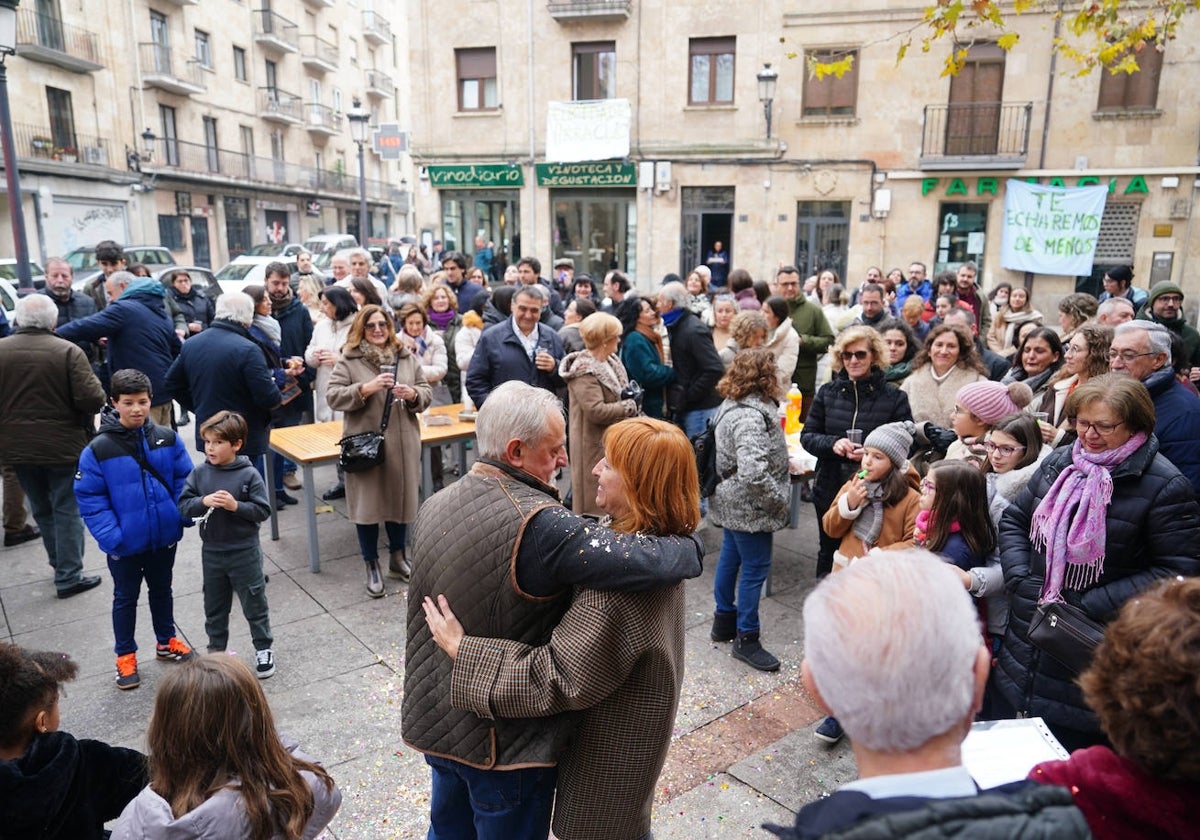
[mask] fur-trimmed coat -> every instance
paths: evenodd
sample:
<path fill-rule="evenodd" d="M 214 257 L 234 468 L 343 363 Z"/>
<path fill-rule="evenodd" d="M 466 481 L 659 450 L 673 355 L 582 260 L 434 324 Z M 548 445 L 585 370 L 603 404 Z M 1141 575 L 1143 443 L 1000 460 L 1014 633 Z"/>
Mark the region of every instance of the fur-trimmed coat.
<path fill-rule="evenodd" d="M 951 411 L 955 408 L 957 392 L 965 385 L 986 380 L 986 376 L 976 370 L 957 365 L 941 383 L 934 379 L 932 362 L 915 369 L 899 388 L 907 394 L 913 421 L 919 425 L 929 421 L 937 426 L 949 428 L 951 424 Z"/>
<path fill-rule="evenodd" d="M 604 454 L 602 440 L 605 429 L 623 419 L 637 415 L 638 409 L 633 399 L 619 400 L 619 394 L 630 380 L 617 354 L 611 355 L 603 362 L 586 350 L 567 355 L 560 364 L 559 374 L 569 387 L 569 455 L 571 467 L 572 508 L 575 513 L 600 515 L 604 512 L 596 505 L 597 480 L 591 470 Z"/>

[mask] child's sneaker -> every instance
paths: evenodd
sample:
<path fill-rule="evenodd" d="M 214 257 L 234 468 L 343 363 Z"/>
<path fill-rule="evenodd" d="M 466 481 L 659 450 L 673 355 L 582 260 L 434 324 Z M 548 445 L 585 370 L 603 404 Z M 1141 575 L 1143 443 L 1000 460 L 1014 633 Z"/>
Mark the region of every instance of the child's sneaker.
<path fill-rule="evenodd" d="M 273 675 L 275 671 L 275 665 L 273 653 L 271 649 L 256 650 L 256 657 L 257 663 L 256 670 L 256 674 L 259 679 L 265 679 Z"/>
<path fill-rule="evenodd" d="M 117 657 L 116 662 L 117 673 L 116 684 L 119 689 L 124 690 L 135 689 L 141 684 L 137 666 L 136 653 L 131 653 Z"/>
<path fill-rule="evenodd" d="M 187 661 L 193 658 L 195 654 L 189 646 L 177 637 L 172 637 L 167 644 L 160 643 L 156 645 L 156 653 L 159 660 L 175 661 L 182 662 Z"/>

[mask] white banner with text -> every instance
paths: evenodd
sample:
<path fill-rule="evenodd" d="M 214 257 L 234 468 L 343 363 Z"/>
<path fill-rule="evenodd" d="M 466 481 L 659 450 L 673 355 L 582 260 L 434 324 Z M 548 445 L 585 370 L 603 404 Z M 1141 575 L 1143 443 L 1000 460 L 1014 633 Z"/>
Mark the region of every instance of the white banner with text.
<path fill-rule="evenodd" d="M 1011 179 L 1006 181 L 1001 265 L 1010 270 L 1057 275 L 1089 275 L 1092 269 L 1096 246 L 1108 191 L 1108 186 L 1068 187 L 1047 186 Z"/>

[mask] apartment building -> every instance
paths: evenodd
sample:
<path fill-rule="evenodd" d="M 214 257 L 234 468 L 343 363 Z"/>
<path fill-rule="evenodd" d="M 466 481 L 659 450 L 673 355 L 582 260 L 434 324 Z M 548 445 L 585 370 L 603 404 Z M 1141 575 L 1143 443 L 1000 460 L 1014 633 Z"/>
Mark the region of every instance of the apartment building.
<path fill-rule="evenodd" d="M 795 263 L 808 273 L 830 266 L 855 287 L 870 265 L 890 269 L 919 259 L 933 272 L 975 260 L 985 285 L 1027 278 L 999 265 L 1007 179 L 1066 185 L 1107 184 L 1110 188 L 1092 277 L 1035 276 L 1028 279 L 1046 303 L 1074 288 L 1095 289 L 1105 266 L 1132 262 L 1138 286 L 1169 277 L 1189 287 L 1200 252 L 1200 231 L 1194 223 L 1200 141 L 1200 55 L 1193 18 L 1164 52 L 1146 51 L 1141 71 L 1131 76 L 1096 73 L 1081 77 L 1051 53 L 1056 24 L 1048 14 L 1014 17 L 1020 43 L 1007 53 L 981 31 L 957 77 L 940 75 L 950 44 L 937 43 L 928 54 L 915 47 L 898 63 L 896 34 L 920 26 L 923 3 L 894 0 L 846 0 L 830 8 L 789 0 L 733 5 L 691 1 L 652 4 L 623 0 L 556 0 L 516 5 L 490 0 L 415 3 L 410 39 L 414 81 L 413 155 L 419 174 L 415 216 L 426 233 L 470 252 L 474 234 L 495 241 L 500 256 L 572 257 L 579 272 L 622 268 L 646 288 L 702 262 L 715 241 L 723 242 L 733 262 L 762 277 L 781 263 Z M 565 163 L 547 159 L 548 131 L 558 132 L 557 104 L 592 100 L 627 101 L 627 119 L 576 124 L 597 133 L 628 131 L 627 155 Z M 804 58 L 812 53 L 856 59 L 844 77 L 810 78 Z"/>
<path fill-rule="evenodd" d="M 358 98 L 374 124 L 407 123 L 404 100 L 396 91 L 408 86 L 403 5 L 397 0 L 26 0 L 18 8 L 17 54 L 7 61 L 15 140 L 31 257 L 36 260 L 104 239 L 169 246 L 178 262 L 218 266 L 257 243 L 301 241 L 312 234 L 359 231 L 359 185 L 357 149 L 348 129 L 347 115 Z M 364 155 L 370 236 L 406 234 L 410 217 L 405 162 L 382 161 L 369 147 Z M 10 221 L 6 206 L 0 213 L 0 253 L 12 253 Z"/>

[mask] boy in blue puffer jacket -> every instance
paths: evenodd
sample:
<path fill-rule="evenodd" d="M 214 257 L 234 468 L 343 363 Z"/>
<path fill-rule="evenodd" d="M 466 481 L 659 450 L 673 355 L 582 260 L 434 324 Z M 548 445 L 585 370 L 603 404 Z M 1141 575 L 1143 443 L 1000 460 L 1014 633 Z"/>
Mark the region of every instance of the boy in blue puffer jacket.
<path fill-rule="evenodd" d="M 117 688 L 135 689 L 140 683 L 137 667 L 135 634 L 137 605 L 144 578 L 157 643 L 156 658 L 165 661 L 186 661 L 194 656 L 189 646 L 176 637 L 173 616 L 172 575 L 177 545 L 185 524 L 176 504 L 193 465 L 183 442 L 172 429 L 156 425 L 150 418 L 152 390 L 149 378 L 139 370 L 127 369 L 114 372 L 111 379 L 112 410 L 102 416 L 99 435 L 82 451 L 74 486 L 79 508 L 88 529 L 106 555 L 114 583 L 113 622 L 117 660 Z"/>

